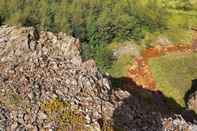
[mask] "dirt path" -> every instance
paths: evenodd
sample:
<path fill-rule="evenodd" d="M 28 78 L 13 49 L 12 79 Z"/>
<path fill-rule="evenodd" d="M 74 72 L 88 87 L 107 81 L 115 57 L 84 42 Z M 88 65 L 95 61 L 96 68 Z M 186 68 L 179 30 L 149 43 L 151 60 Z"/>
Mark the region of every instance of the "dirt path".
<path fill-rule="evenodd" d="M 190 53 L 192 52 L 192 48 L 191 45 L 170 45 L 164 47 L 158 46 L 144 50 L 141 56 L 134 58 L 133 63 L 133 65 L 129 68 L 128 73 L 128 77 L 132 79 L 138 86 L 142 86 L 143 88 L 155 91 L 157 90 L 156 88 L 156 84 L 154 80 L 148 65 L 148 60 L 154 57 L 159 57 L 163 55 L 165 55 L 171 53 L 179 53 L 177 52 L 184 53 Z"/>

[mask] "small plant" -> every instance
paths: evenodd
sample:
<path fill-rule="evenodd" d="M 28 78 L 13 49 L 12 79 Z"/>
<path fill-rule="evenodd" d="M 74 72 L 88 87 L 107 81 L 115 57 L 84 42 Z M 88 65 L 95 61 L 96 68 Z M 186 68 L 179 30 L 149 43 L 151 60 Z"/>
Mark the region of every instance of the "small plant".
<path fill-rule="evenodd" d="M 41 106 L 41 108 L 48 116 L 50 121 L 54 121 L 57 125 L 59 129 L 66 130 L 72 130 L 79 131 L 84 130 L 84 127 L 85 123 L 84 118 L 80 115 L 76 114 L 76 112 L 75 111 L 71 109 L 71 105 L 69 103 L 61 101 L 62 100 L 57 99 L 53 99 L 53 100 L 43 102 Z"/>

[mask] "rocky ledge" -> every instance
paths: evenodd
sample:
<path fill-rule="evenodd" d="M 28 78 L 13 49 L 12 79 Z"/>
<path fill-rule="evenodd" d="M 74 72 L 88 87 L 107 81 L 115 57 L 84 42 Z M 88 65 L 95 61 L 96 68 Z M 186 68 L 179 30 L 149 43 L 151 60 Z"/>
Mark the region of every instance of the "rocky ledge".
<path fill-rule="evenodd" d="M 185 130 L 195 130 L 195 124 L 189 123 L 187 122 L 180 116 L 172 118 L 164 116 L 163 114 L 145 107 L 143 99 L 139 96 L 133 95 L 131 92 L 120 89 L 113 89 L 108 78 L 104 76 L 97 70 L 95 62 L 93 60 L 83 61 L 80 56 L 80 44 L 79 40 L 62 33 L 40 32 L 31 27 L 26 28 L 9 26 L 8 25 L 0 27 L 0 130 L 16 131 L 35 130 L 66 130 L 70 131 L 85 130 L 99 131 L 102 130 L 112 130 L 139 131 L 168 131 L 180 129 L 180 131 Z"/>

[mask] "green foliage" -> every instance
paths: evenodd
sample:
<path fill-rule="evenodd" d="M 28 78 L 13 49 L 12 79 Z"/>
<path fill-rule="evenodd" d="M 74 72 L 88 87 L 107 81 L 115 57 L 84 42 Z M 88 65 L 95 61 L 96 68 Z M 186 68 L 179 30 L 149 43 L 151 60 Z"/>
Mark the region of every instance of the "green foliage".
<path fill-rule="evenodd" d="M 197 24 L 197 19 L 196 4 L 197 1 L 195 0 L 172 0 L 174 1 L 168 0 L 163 1 L 163 2 L 166 8 L 169 13 L 167 24 L 168 29 L 169 28 L 173 28 L 177 30 L 178 29 L 188 29 L 192 26 Z"/>
<path fill-rule="evenodd" d="M 177 29 L 178 28 L 183 28 L 181 29 L 185 28 L 188 28 L 189 27 L 188 23 L 189 25 L 189 19 L 185 19 L 186 17 L 182 15 L 173 15 L 169 18 L 168 23 L 169 27 Z"/>
<path fill-rule="evenodd" d="M 50 0 L 0 0 L 0 23 L 6 23 L 15 25 L 19 25 L 34 26 L 41 30 L 47 30 L 57 32 L 62 31 L 72 35 L 79 38 L 82 42 L 86 43 L 90 47 L 95 47 L 105 43 L 111 42 L 113 40 L 118 40 L 139 39 L 143 38 L 145 32 L 151 32 L 156 30 L 160 30 L 164 25 L 165 17 L 166 17 L 165 10 L 158 4 L 157 0 L 151 0 L 148 2 L 144 2 L 144 0 L 140 0 L 137 2 L 134 0 L 124 0 L 120 1 L 108 0 L 72 0 L 74 1 L 66 0 L 58 0 L 54 1 Z"/>
<path fill-rule="evenodd" d="M 159 89 L 167 96 L 176 100 L 180 105 L 184 106 L 184 97 L 187 91 L 191 88 L 192 80 L 197 78 L 197 63 L 196 58 L 197 60 L 197 54 L 195 53 L 191 54 L 171 54 L 157 58 L 153 58 L 149 61 L 149 65 L 151 69 L 153 76 L 156 81 L 156 84 Z"/>
<path fill-rule="evenodd" d="M 105 71 L 111 67 L 113 60 L 112 54 L 112 50 L 111 50 L 106 47 L 102 45 L 99 45 L 94 48 L 93 49 L 93 53 L 90 53 L 94 55 L 92 56 L 95 60 L 98 67 L 103 71 Z"/>
<path fill-rule="evenodd" d="M 165 5 L 166 6 L 169 8 L 179 9 L 188 10 L 192 9 L 193 8 L 192 1 L 193 0 L 163 0 L 163 2 Z"/>

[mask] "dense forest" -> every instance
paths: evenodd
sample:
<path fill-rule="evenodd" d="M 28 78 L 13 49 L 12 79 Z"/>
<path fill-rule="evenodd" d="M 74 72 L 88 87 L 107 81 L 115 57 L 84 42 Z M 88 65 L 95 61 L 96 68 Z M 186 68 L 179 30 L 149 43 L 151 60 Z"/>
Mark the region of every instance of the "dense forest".
<path fill-rule="evenodd" d="M 188 30 L 192 25 L 191 19 L 186 18 L 182 15 L 189 12 L 192 19 L 197 17 L 196 12 L 197 8 L 194 0 L 124 0 L 0 0 L 0 25 L 5 24 L 27 26 L 33 26 L 40 30 L 56 32 L 64 32 L 75 37 L 79 38 L 82 43 L 82 56 L 85 58 L 94 58 L 101 69 L 109 68 L 108 67 L 111 63 L 111 50 L 105 47 L 110 43 L 115 41 L 119 42 L 132 40 L 139 41 L 145 38 L 147 33 L 164 32 L 167 30 L 180 28 Z"/>

